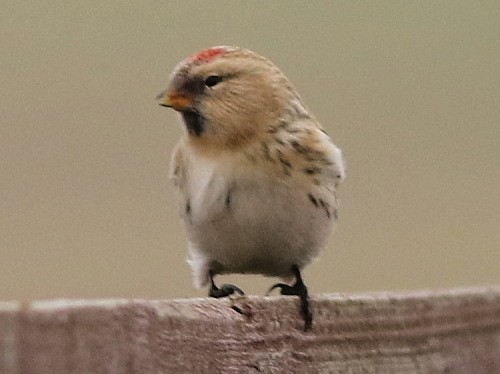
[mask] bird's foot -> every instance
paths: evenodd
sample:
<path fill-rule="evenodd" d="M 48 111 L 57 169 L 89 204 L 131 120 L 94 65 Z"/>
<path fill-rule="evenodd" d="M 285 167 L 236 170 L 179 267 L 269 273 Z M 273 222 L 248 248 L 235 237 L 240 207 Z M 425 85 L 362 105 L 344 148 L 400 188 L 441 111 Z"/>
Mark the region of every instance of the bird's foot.
<path fill-rule="evenodd" d="M 308 291 L 306 286 L 303 281 L 298 268 L 295 264 L 292 268 L 292 270 L 296 278 L 295 284 L 291 286 L 283 283 L 278 283 L 272 286 L 267 293 L 268 295 L 273 289 L 279 288 L 282 295 L 298 296 L 300 300 L 300 313 L 303 318 L 304 322 L 304 331 L 308 331 L 312 325 L 312 314 L 309 308 L 309 300 Z"/>
<path fill-rule="evenodd" d="M 210 277 L 210 287 L 208 296 L 215 298 L 221 298 L 230 296 L 236 293 L 240 295 L 230 298 L 231 304 L 231 308 L 237 312 L 241 314 L 247 315 L 248 314 L 235 304 L 236 301 L 242 298 L 246 297 L 243 291 L 238 287 L 234 285 L 230 284 L 223 284 L 220 288 L 216 286 L 212 276 L 214 276 L 211 272 Z"/>
<path fill-rule="evenodd" d="M 245 295 L 243 291 L 238 287 L 234 285 L 230 284 L 223 284 L 220 288 L 216 286 L 213 277 L 214 279 L 214 275 L 211 271 L 209 275 L 210 279 L 210 287 L 208 296 L 210 297 L 219 298 L 226 297 L 231 295 L 235 293 L 235 292 L 243 296 Z"/>

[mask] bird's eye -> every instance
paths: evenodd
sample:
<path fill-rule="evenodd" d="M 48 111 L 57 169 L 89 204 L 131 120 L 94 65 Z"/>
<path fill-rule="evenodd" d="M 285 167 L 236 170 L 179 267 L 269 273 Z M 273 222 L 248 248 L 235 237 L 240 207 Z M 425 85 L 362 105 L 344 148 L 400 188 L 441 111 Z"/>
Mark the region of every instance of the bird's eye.
<path fill-rule="evenodd" d="M 212 75 L 205 79 L 205 85 L 208 87 L 212 87 L 216 85 L 223 80 L 222 79 L 220 76 Z"/>

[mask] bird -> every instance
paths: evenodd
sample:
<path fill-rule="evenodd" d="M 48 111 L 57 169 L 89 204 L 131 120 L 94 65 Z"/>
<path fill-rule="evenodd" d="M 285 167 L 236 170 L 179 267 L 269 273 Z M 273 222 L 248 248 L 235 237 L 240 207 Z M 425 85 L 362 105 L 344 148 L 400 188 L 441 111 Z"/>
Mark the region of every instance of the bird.
<path fill-rule="evenodd" d="M 188 237 L 188 262 L 192 270 L 195 287 L 208 287 L 208 296 L 218 298 L 245 293 L 238 287 L 229 283 L 218 287 L 213 279 L 218 275 L 235 273 L 261 275 L 281 278 L 284 282 L 275 284 L 269 291 L 278 288 L 282 294 L 298 296 L 305 330 L 310 330 L 312 323 L 308 290 L 300 273 L 320 252 L 335 227 L 338 216 L 338 187 L 346 175 L 342 153 L 307 107 L 290 81 L 278 67 L 268 59 L 250 50 L 232 46 L 217 46 L 204 49 L 184 59 L 176 65 L 169 77 L 166 89 L 157 96 L 160 105 L 179 112 L 185 131 L 172 153 L 169 176 L 177 188 L 180 204 L 180 212 Z"/>

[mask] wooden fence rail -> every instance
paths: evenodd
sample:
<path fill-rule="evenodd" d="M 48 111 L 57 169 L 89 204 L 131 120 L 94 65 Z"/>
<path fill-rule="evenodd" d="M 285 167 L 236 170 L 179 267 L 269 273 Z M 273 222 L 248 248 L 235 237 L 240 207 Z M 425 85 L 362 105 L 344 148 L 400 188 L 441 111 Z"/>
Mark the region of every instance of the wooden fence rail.
<path fill-rule="evenodd" d="M 500 373 L 500 286 L 491 287 L 433 292 L 381 293 L 354 295 L 329 294 L 312 296 L 311 307 L 315 318 L 311 332 L 302 332 L 303 323 L 298 312 L 298 300 L 293 297 L 252 297 L 235 300 L 195 299 L 157 301 L 145 300 L 64 300 L 0 303 L 0 373 L 223 373 L 370 373 Z M 238 306 L 244 314 L 233 311 L 232 305 Z"/>

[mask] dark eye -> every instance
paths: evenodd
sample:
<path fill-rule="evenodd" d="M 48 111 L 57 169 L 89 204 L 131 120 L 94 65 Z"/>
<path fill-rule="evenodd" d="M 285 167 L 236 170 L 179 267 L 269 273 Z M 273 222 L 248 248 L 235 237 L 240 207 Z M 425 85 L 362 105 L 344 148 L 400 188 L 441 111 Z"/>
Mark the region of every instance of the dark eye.
<path fill-rule="evenodd" d="M 216 85 L 223 80 L 222 79 L 220 76 L 212 75 L 205 79 L 205 85 L 209 87 L 212 87 Z"/>

